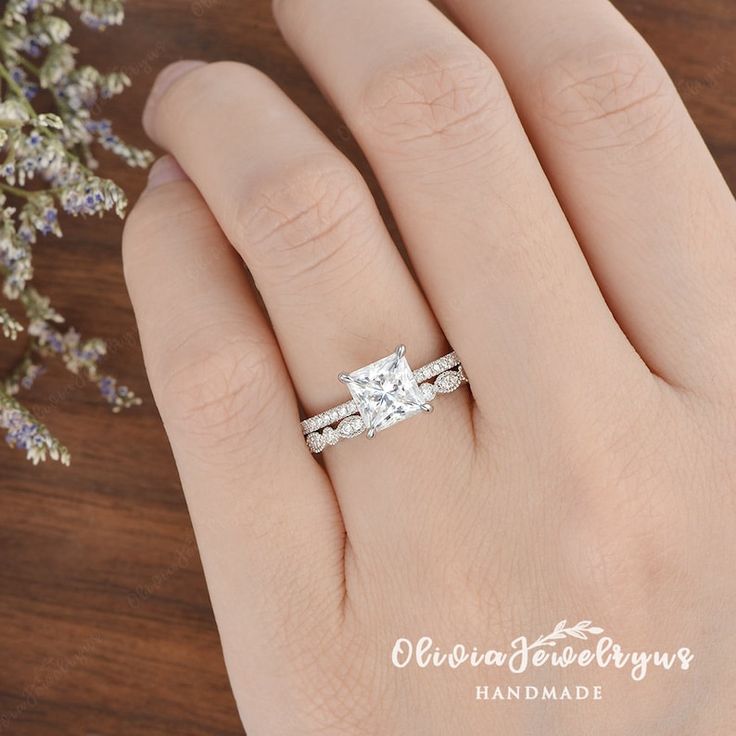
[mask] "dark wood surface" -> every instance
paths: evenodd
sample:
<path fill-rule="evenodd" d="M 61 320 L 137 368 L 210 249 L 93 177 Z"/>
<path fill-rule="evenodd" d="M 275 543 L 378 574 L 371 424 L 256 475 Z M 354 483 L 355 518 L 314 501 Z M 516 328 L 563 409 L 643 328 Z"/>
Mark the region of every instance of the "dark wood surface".
<path fill-rule="evenodd" d="M 34 469 L 20 455 L 0 447 L 0 734 L 19 736 L 199 735 L 243 733 L 229 688 L 205 584 L 176 470 L 146 381 L 133 316 L 124 285 L 120 261 L 121 222 L 111 219 L 66 224 L 67 239 L 37 248 L 37 284 L 83 333 L 100 335 L 111 342 L 110 368 L 144 397 L 146 404 L 116 418 L 97 398 L 96 393 L 57 368 L 41 380 L 28 401 L 74 452 L 70 470 L 53 464 Z M 75 36 L 83 57 L 102 67 L 123 68 L 134 80 L 134 88 L 104 110 L 128 140 L 145 144 L 138 120 L 146 93 L 158 69 L 177 58 L 234 59 L 254 64 L 273 76 L 343 149 L 355 156 L 356 148 L 344 126 L 327 107 L 281 39 L 271 19 L 269 0 L 129 0 L 127 26 L 100 36 L 82 30 Z M 733 0 L 619 0 L 618 5 L 662 56 L 733 190 L 736 180 L 736 4 Z M 143 184 L 143 175 L 113 164 L 109 169 L 134 199 Z M 3 368 L 12 356 L 1 352 Z"/>

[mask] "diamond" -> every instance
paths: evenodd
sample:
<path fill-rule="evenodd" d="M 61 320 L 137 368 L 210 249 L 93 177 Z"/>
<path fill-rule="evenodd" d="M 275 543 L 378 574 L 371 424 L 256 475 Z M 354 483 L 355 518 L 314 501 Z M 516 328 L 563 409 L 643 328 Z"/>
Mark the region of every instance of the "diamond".
<path fill-rule="evenodd" d="M 326 441 L 322 435 L 318 433 L 311 433 L 306 437 L 306 441 L 309 448 L 313 453 L 319 453 L 323 451 L 326 445 Z"/>
<path fill-rule="evenodd" d="M 437 390 L 433 384 L 429 383 L 424 383 L 420 385 L 420 389 L 426 402 L 431 402 L 436 396 Z"/>
<path fill-rule="evenodd" d="M 338 426 L 337 429 L 338 434 L 343 438 L 352 438 L 363 432 L 365 428 L 361 417 L 354 415 L 342 420 Z"/>
<path fill-rule="evenodd" d="M 352 396 L 365 426 L 370 434 L 381 431 L 422 411 L 422 405 L 426 403 L 424 396 L 401 349 L 388 356 L 343 377 Z"/>
<path fill-rule="evenodd" d="M 340 438 L 338 432 L 330 427 L 326 427 L 321 434 L 323 438 L 327 444 L 333 446 L 337 444 Z"/>
<path fill-rule="evenodd" d="M 438 376 L 434 384 L 437 390 L 441 393 L 449 393 L 457 389 L 462 384 L 462 379 L 459 373 L 460 372 L 449 370 Z"/>

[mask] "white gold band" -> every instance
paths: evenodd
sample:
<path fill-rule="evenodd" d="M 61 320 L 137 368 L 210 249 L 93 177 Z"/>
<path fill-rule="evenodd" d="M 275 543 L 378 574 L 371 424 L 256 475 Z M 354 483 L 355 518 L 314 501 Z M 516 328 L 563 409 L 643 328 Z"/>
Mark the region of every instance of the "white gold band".
<path fill-rule="evenodd" d="M 393 354 L 352 374 L 340 374 L 340 380 L 347 384 L 354 398 L 300 422 L 309 449 L 314 453 L 320 453 L 328 446 L 336 445 L 341 440 L 356 437 L 366 431 L 370 438 L 378 431 L 419 412 L 431 410 L 430 402 L 440 393 L 451 393 L 467 382 L 461 362 L 454 351 L 427 364 L 415 371 L 411 372 L 405 359 L 403 346 L 399 346 Z M 376 409 L 375 402 L 371 403 L 371 391 L 378 391 L 382 400 L 380 411 Z M 395 395 L 387 394 L 387 383 L 395 390 Z M 388 411 L 383 400 L 387 399 L 391 407 Z"/>

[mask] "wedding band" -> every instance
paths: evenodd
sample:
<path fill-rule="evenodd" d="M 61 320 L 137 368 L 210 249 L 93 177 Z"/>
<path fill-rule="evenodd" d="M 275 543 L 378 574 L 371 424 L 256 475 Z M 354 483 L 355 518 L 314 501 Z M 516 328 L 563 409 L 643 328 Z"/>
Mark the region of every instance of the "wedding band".
<path fill-rule="evenodd" d="M 390 355 L 349 374 L 343 372 L 337 377 L 348 389 L 353 399 L 300 422 L 309 449 L 313 453 L 320 453 L 328 446 L 336 445 L 339 441 L 356 437 L 365 432 L 370 440 L 377 433 L 399 422 L 423 412 L 432 412 L 432 403 L 437 394 L 451 393 L 468 381 L 456 352 L 452 352 L 412 372 L 405 355 L 405 347 L 401 345 Z"/>

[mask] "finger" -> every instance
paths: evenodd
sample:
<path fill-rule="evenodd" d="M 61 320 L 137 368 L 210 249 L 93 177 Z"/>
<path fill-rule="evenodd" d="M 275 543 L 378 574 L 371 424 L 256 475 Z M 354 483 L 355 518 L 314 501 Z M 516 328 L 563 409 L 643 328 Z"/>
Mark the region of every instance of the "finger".
<path fill-rule="evenodd" d="M 550 404 L 550 386 L 569 386 L 609 378 L 618 386 L 626 369 L 612 378 L 611 366 L 640 366 L 611 317 L 515 113 L 500 78 L 487 58 L 426 0 L 337 2 L 333 0 L 285 0 L 275 3 L 276 16 L 285 37 L 345 117 L 365 151 L 389 199 L 423 287 L 442 327 L 466 364 L 476 398 L 496 416 L 525 417 Z"/>
<path fill-rule="evenodd" d="M 578 235 L 596 277 L 618 321 L 653 370 L 674 383 L 696 387 L 735 382 L 733 339 L 736 329 L 736 301 L 732 298 L 736 277 L 736 209 L 734 201 L 664 68 L 644 41 L 607 0 L 521 0 L 504 3 L 450 0 L 449 5 L 499 66 L 560 199 Z"/>
<path fill-rule="evenodd" d="M 306 411 L 312 414 L 348 400 L 347 389 L 337 381 L 338 372 L 349 372 L 390 354 L 398 343 L 407 345 L 407 357 L 416 368 L 448 352 L 447 344 L 423 296 L 389 236 L 366 185 L 355 169 L 268 78 L 243 64 L 221 63 L 190 71 L 164 93 L 154 92 L 154 108 L 147 108 L 146 126 L 156 141 L 174 153 L 198 187 L 232 243 L 239 250 L 258 285 L 291 376 Z M 467 402 L 454 396 L 437 407 L 442 419 L 420 417 L 391 429 L 391 438 L 378 437 L 371 445 L 359 437 L 329 449 L 324 458 L 337 491 L 352 545 L 363 539 L 371 545 L 377 533 L 387 534 L 382 499 L 393 508 L 391 474 L 406 457 L 406 441 L 415 452 L 434 455 L 448 420 L 460 426 L 468 411 Z M 445 443 L 463 442 L 462 432 L 458 432 Z"/>
<path fill-rule="evenodd" d="M 324 474 L 305 449 L 299 430 L 296 401 L 273 335 L 259 307 L 239 261 L 196 190 L 171 159 L 163 159 L 152 171 L 152 184 L 128 217 L 123 242 L 126 279 L 137 317 L 150 382 L 169 437 L 184 488 L 225 650 L 233 655 L 228 664 L 235 691 L 256 693 L 265 688 L 269 675 L 257 667 L 264 640 L 285 634 L 285 610 L 319 611 L 327 625 L 340 608 L 343 591 L 343 529 L 333 492 Z"/>

